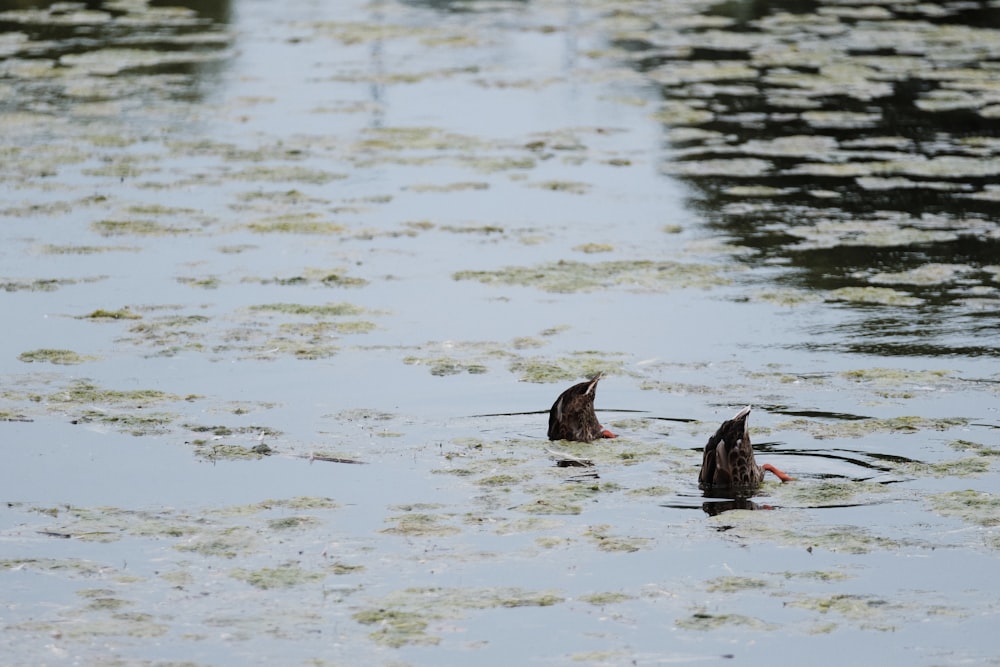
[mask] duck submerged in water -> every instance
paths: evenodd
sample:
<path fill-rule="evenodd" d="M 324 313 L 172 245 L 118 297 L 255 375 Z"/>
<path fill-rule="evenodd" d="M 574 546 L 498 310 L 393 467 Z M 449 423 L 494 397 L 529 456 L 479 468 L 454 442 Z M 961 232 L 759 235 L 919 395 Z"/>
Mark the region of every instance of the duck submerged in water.
<path fill-rule="evenodd" d="M 601 438 L 616 438 L 615 434 L 604 428 L 598 421 L 594 407 L 597 384 L 603 375 L 599 374 L 589 380 L 575 385 L 564 391 L 551 407 L 549 415 L 548 438 L 552 440 L 566 440 L 588 442 Z"/>
<path fill-rule="evenodd" d="M 762 483 L 765 471 L 770 471 L 784 483 L 794 479 L 770 464 L 758 465 L 755 460 L 748 431 L 747 422 L 752 406 L 746 406 L 730 420 L 725 421 L 708 441 L 704 449 L 703 462 L 699 477 L 699 488 L 706 490 L 726 489 L 745 490 L 753 490 Z"/>

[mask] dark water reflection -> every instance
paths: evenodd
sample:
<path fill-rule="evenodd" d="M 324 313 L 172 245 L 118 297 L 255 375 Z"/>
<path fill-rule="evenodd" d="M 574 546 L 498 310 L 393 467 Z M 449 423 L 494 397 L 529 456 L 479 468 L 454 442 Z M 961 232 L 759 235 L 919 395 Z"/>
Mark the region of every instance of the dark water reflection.
<path fill-rule="evenodd" d="M 424 8 L 451 13 L 463 13 L 481 11 L 493 11 L 498 8 L 497 4 L 489 0 L 485 1 L 479 0 L 403 0 L 402 4 L 420 8 Z M 528 0 L 507 0 L 504 4 L 504 9 L 510 9 L 527 4 Z"/>
<path fill-rule="evenodd" d="M 760 270 L 751 274 L 761 289 L 781 288 L 798 295 L 840 304 L 855 311 L 835 330 L 818 332 L 807 346 L 866 354 L 997 356 L 1000 346 L 990 334 L 1000 322 L 1000 189 L 1000 92 L 994 82 L 1000 51 L 992 29 L 1000 24 L 1000 11 L 988 3 L 856 7 L 830 2 L 729 2 L 716 5 L 688 27 L 673 28 L 671 17 L 655 18 L 647 32 L 632 31 L 615 42 L 629 53 L 634 66 L 660 85 L 670 154 L 663 170 L 693 185 L 689 205 L 699 210 L 713 229 L 756 251 L 739 259 Z"/>
<path fill-rule="evenodd" d="M 0 79 L 12 85 L 18 94 L 5 96 L 0 103 L 2 112 L 65 110 L 79 104 L 123 99 L 198 101 L 205 94 L 204 78 L 212 76 L 226 59 L 231 40 L 226 27 L 232 13 L 229 0 L 162 1 L 145 4 L 94 1 L 68 3 L 0 0 L 0 34 L 8 35 L 0 62 Z"/>

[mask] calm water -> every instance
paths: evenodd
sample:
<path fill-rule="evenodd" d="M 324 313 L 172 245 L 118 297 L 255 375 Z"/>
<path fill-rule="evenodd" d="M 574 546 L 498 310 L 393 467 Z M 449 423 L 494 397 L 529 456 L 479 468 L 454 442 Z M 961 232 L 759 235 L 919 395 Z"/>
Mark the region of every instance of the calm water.
<path fill-rule="evenodd" d="M 0 282 L 7 321 L 0 357 L 0 579 L 2 664 L 772 664 L 776 651 L 798 663 L 995 664 L 1000 506 L 997 328 L 1000 323 L 1000 11 L 989 3 L 512 2 L 158 3 L 127 0 L 101 3 L 0 2 Z M 769 482 L 750 502 L 703 498 L 697 488 L 699 449 L 720 422 L 748 403 L 757 456 L 793 473 L 795 483 Z M 622 437 L 593 445 L 547 442 L 545 411 L 566 385 L 601 370 L 600 418 Z M 555 467 L 551 448 L 594 460 L 593 469 Z"/>

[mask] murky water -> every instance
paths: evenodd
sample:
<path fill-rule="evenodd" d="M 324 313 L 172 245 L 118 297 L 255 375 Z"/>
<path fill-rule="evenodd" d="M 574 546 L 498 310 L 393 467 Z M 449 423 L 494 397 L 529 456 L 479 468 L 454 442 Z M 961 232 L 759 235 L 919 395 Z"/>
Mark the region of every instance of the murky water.
<path fill-rule="evenodd" d="M 0 647 L 4 664 L 656 664 L 680 662 L 802 663 L 997 664 L 998 440 L 1000 285 L 1000 12 L 993 3 L 567 2 L 121 3 L 0 3 L 0 282 L 6 321 L 1 368 Z M 701 447 L 720 421 L 748 403 L 759 462 L 772 462 L 798 478 L 743 501 L 703 497 L 696 486 Z M 602 421 L 622 437 L 594 444 L 548 443 L 545 411 L 564 387 L 596 371 L 605 372 L 597 402 Z M 553 450 L 594 461 L 594 468 L 556 467 Z"/>

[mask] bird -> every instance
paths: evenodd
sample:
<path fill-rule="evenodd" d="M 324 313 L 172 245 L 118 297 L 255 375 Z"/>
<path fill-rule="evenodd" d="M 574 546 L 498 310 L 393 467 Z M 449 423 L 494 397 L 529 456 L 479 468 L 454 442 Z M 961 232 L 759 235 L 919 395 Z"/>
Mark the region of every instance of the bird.
<path fill-rule="evenodd" d="M 599 423 L 593 406 L 598 383 L 603 376 L 599 373 L 588 380 L 572 386 L 560 394 L 550 409 L 549 415 L 548 438 L 552 440 L 566 440 L 588 442 L 601 438 L 616 438 L 617 435 L 606 429 Z"/>
<path fill-rule="evenodd" d="M 747 425 L 752 406 L 746 406 L 731 419 L 724 421 L 714 435 L 710 437 L 704 449 L 703 461 L 699 477 L 699 487 L 704 490 L 729 489 L 737 491 L 753 491 L 762 483 L 765 471 L 770 471 L 783 482 L 791 481 L 793 478 L 770 464 L 758 465 L 755 460 Z"/>

